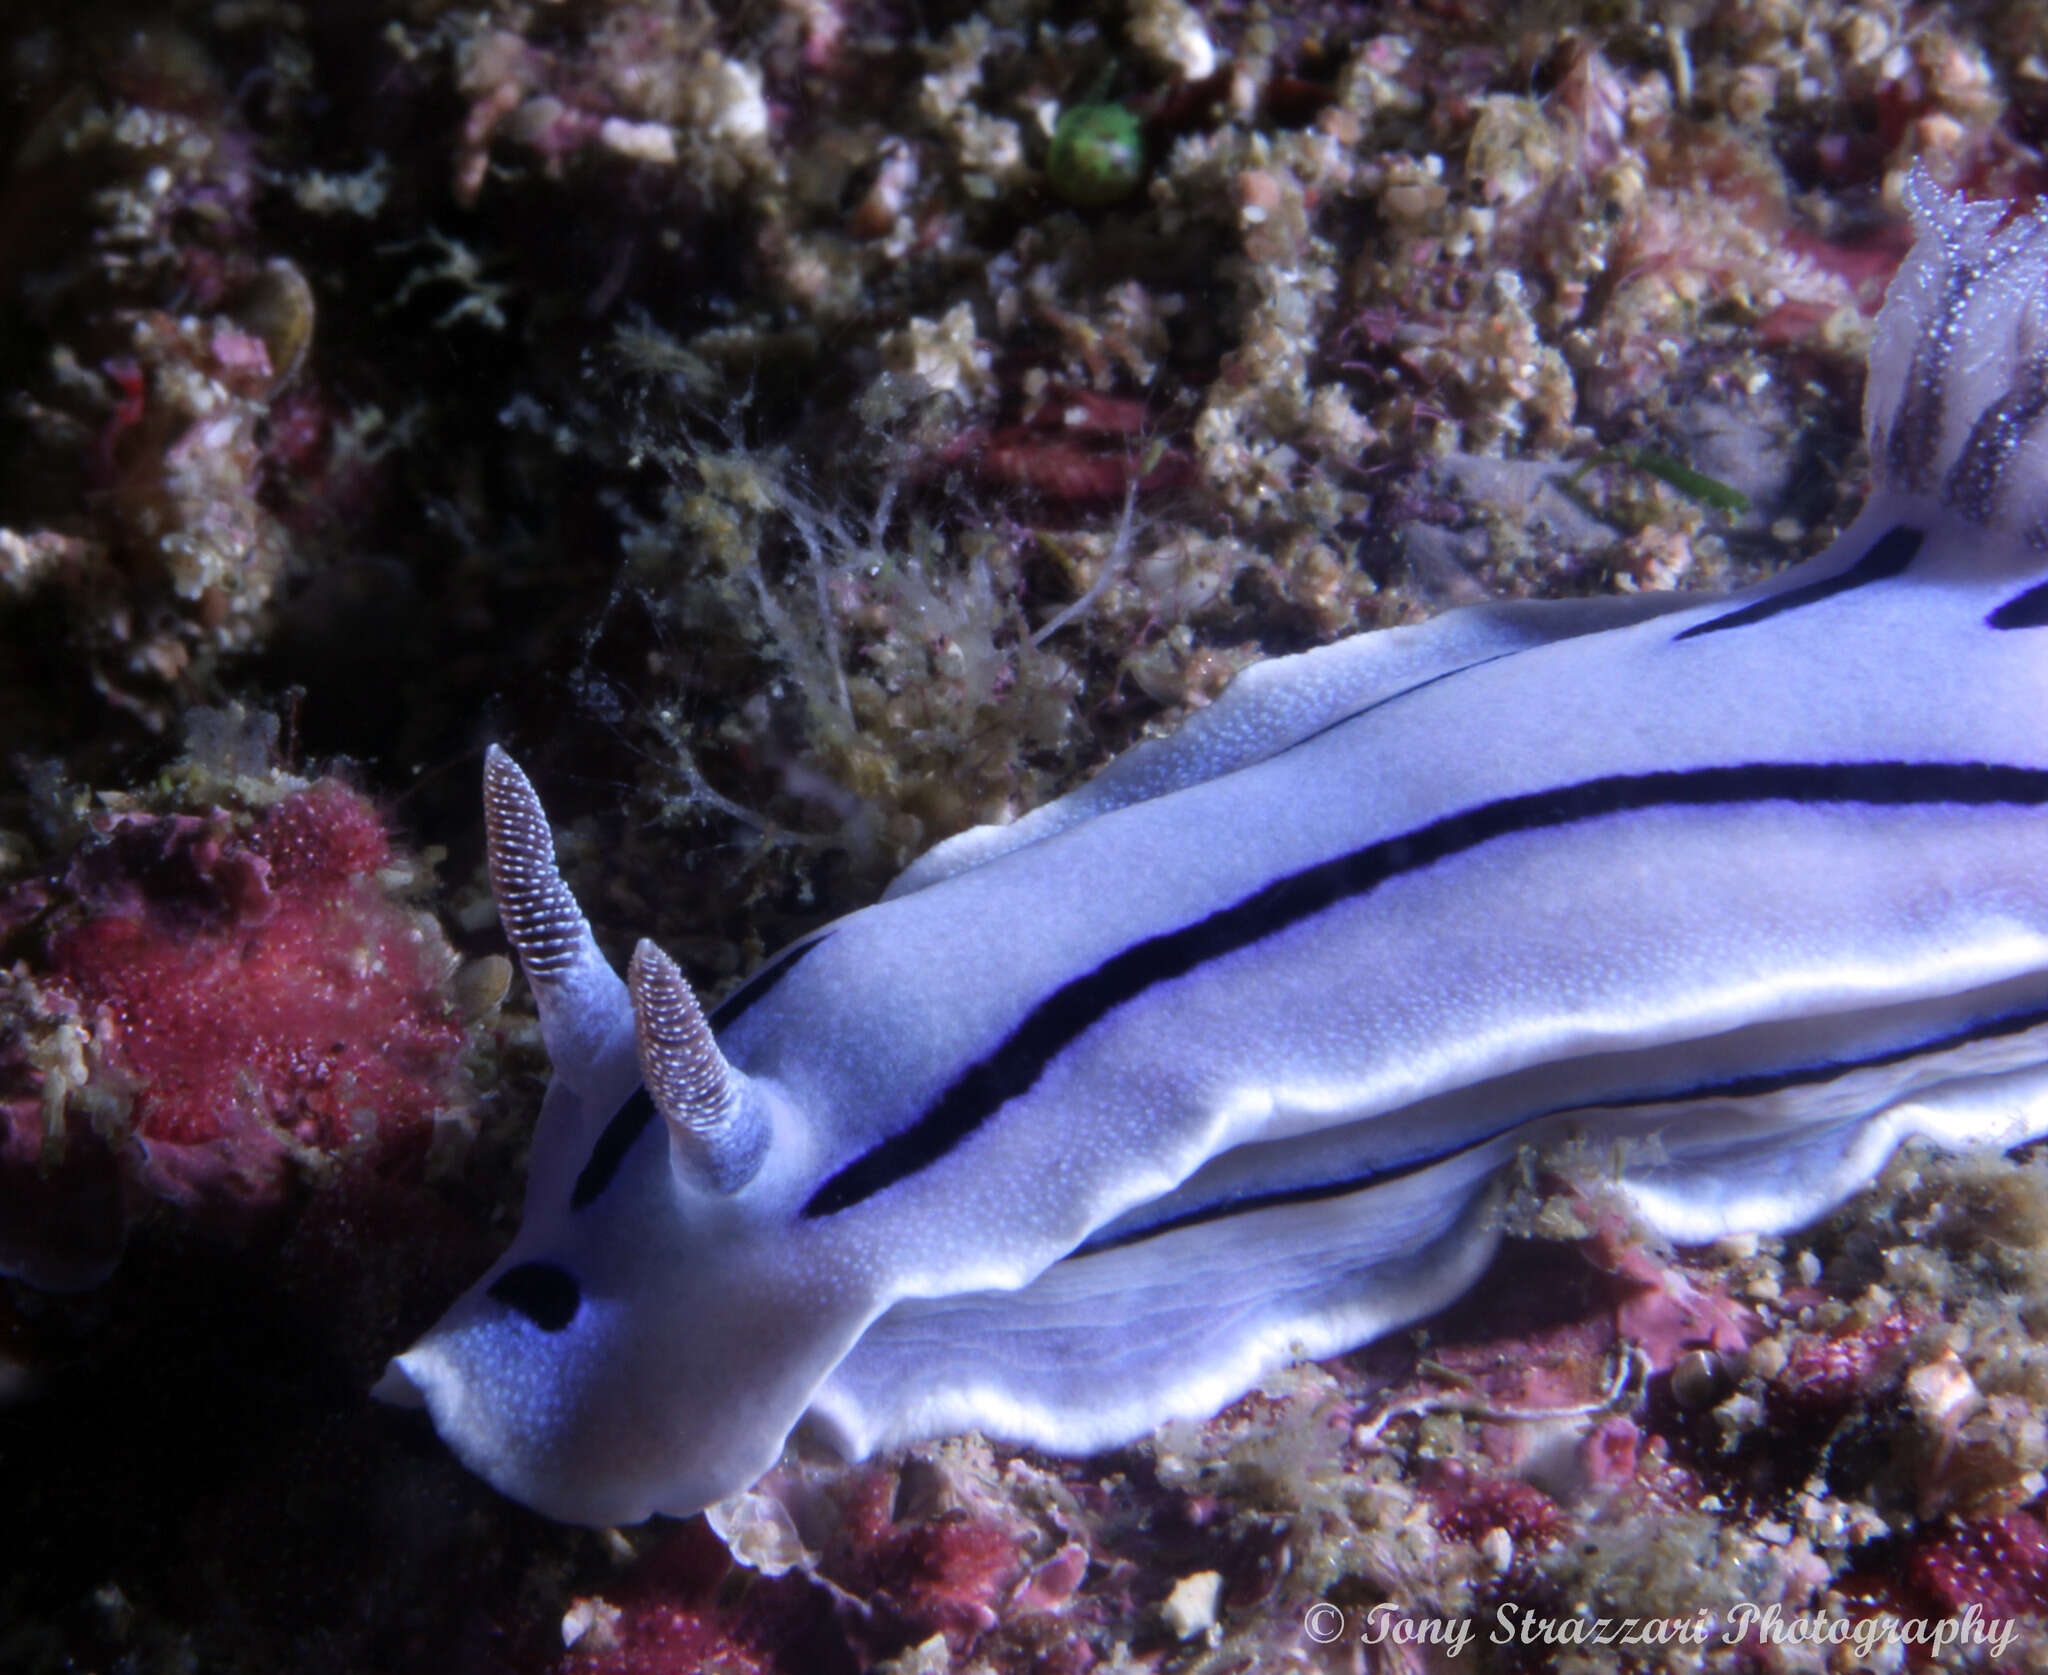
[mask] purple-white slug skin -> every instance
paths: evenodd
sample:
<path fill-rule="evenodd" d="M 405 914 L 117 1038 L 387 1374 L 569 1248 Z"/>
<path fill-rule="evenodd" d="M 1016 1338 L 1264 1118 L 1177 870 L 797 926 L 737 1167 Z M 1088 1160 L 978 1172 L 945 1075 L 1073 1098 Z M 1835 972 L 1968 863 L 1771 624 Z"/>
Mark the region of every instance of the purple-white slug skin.
<path fill-rule="evenodd" d="M 1908 192 L 1919 236 L 1876 323 L 1865 411 L 1878 483 L 1863 514 L 1829 551 L 1745 593 L 1483 606 L 1254 667 L 1173 737 L 1139 747 L 1059 802 L 938 846 L 876 903 L 787 950 L 706 1020 L 676 967 L 645 943 L 622 982 L 557 874 L 541 805 L 509 757 L 491 753 L 486 803 L 499 908 L 533 986 L 555 1074 L 535 1139 L 523 1226 L 504 1257 L 386 1376 L 379 1393 L 425 1404 L 446 1442 L 499 1489 L 557 1518 L 602 1525 L 691 1512 L 752 1485 L 799 1422 L 848 1455 L 967 1428 L 1065 1453 L 1119 1444 L 1171 1417 L 1206 1416 L 1291 1358 L 1342 1352 L 1455 1298 L 1493 1251 L 1492 1184 L 1521 1148 L 1586 1135 L 1648 1224 L 1680 1242 L 1794 1227 L 1854 1193 L 1903 1137 L 2006 1147 L 2048 1131 L 2048 215 L 1964 203 L 1919 180 Z"/>

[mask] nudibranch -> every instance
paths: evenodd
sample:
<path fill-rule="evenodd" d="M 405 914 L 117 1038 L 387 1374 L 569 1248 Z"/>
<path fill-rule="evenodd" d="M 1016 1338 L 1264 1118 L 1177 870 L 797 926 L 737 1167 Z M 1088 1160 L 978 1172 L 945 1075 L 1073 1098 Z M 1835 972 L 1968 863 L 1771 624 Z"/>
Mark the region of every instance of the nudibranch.
<path fill-rule="evenodd" d="M 1829 551 L 1744 593 L 1485 605 L 1256 666 L 1173 736 L 1135 748 L 1081 789 L 1008 825 L 966 832 L 916 862 L 880 900 L 788 948 L 706 1018 L 674 963 L 644 941 L 619 979 L 556 870 L 549 828 L 527 779 L 496 749 L 485 774 L 491 874 L 501 916 L 532 986 L 554 1072 L 534 1140 L 523 1224 L 505 1255 L 385 1377 L 380 1394 L 425 1405 L 444 1440 L 490 1483 L 552 1517 L 601 1525 L 694 1511 L 751 1485 L 800 1426 L 847 1456 L 964 1429 L 1075 1454 L 1221 1407 L 1286 1360 L 1339 1353 L 1442 1306 L 1476 1278 L 1498 1239 L 1494 1184 L 1522 1148 L 1589 1136 L 1646 1223 L 1676 1242 L 1792 1228 L 1851 1195 L 1904 1137 L 2009 1147 L 2048 1130 L 2048 214 L 1966 203 L 1919 180 L 1908 194 L 1919 234 L 1876 323 L 1865 408 L 1876 482 L 1867 508 Z"/>

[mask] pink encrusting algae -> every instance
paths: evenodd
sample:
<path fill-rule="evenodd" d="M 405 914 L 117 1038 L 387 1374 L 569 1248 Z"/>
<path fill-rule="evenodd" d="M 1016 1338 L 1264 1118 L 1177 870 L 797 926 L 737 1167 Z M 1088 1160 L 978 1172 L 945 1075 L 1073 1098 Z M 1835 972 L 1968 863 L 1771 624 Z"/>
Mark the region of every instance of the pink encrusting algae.
<path fill-rule="evenodd" d="M 395 854 L 380 815 L 362 795 L 331 779 L 290 792 L 252 818 L 218 808 L 203 814 L 126 812 L 105 816 L 58 881 L 15 885 L 0 902 L 18 972 L 10 981 L 14 1096 L 5 1102 L 3 1237 L 22 1224 L 64 1220 L 64 1198 L 76 1194 L 103 1216 L 112 1193 L 133 1206 L 157 1198 L 228 1225 L 281 1204 L 296 1179 L 349 1171 L 416 1170 L 441 1122 L 464 1109 L 465 1024 L 450 984 L 456 962 L 434 922 L 396 893 Z M 55 1278 L 30 1247 L 12 1265 Z M 72 1154 L 98 1160 L 81 1181 Z"/>

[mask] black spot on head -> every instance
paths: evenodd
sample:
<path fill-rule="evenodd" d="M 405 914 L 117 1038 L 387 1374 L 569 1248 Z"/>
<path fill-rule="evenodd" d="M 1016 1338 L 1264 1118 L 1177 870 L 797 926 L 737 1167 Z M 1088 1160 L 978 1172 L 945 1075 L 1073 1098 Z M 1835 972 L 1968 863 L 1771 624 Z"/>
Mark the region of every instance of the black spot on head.
<path fill-rule="evenodd" d="M 488 1295 L 508 1305 L 544 1331 L 555 1333 L 567 1328 L 580 1308 L 581 1298 L 579 1284 L 563 1267 L 549 1262 L 527 1262 L 505 1271 L 489 1288 Z"/>

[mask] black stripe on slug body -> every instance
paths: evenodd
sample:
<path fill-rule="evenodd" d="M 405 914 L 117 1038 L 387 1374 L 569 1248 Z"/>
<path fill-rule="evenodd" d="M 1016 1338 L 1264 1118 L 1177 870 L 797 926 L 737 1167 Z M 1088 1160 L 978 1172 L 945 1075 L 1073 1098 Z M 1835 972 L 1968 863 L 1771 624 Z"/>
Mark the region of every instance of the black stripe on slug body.
<path fill-rule="evenodd" d="M 1924 532 L 1902 524 L 1889 530 L 1854 564 L 1833 576 L 1785 591 L 1675 634 L 1674 643 L 1711 633 L 1744 627 L 1770 618 L 1900 574 L 1908 567 L 1924 540 Z"/>
<path fill-rule="evenodd" d="M 1940 294 L 1930 308 L 1923 307 L 1909 367 L 1901 385 L 1882 447 L 1881 481 L 1900 492 L 1930 492 L 1933 488 L 1932 467 L 1938 458 L 1948 403 L 1948 385 L 1957 343 L 1964 338 L 1959 323 L 1984 271 L 1983 261 L 1945 255 L 1939 278 Z"/>
<path fill-rule="evenodd" d="M 829 928 L 807 941 L 796 945 L 776 960 L 758 971 L 723 1001 L 709 1014 L 709 1022 L 715 1034 L 729 1028 L 754 1005 L 765 997 L 807 957 L 831 938 L 834 932 Z"/>
<path fill-rule="evenodd" d="M 1089 1028 L 1155 985 L 1171 981 L 1399 878 L 1503 837 L 1565 827 L 1597 818 L 1661 808 L 1731 807 L 1766 802 L 1821 806 L 1849 803 L 1898 808 L 1939 804 L 2040 806 L 2048 803 L 2048 770 L 1979 763 L 1825 762 L 1756 764 L 1606 777 L 1484 804 L 1288 875 L 1194 923 L 1136 943 L 1042 999 L 999 1046 L 961 1074 L 914 1123 L 872 1147 L 824 1182 L 802 1208 L 806 1219 L 837 1213 L 930 1166 L 968 1138 L 1003 1105 L 1029 1091 L 1055 1058 Z"/>
<path fill-rule="evenodd" d="M 644 1129 L 654 1118 L 657 1110 L 643 1085 L 622 1105 L 605 1126 L 571 1189 L 571 1210 L 583 1210 L 606 1190 Z M 797 947 L 753 976 L 709 1015 L 714 1033 L 727 1028 L 778 985 L 806 956 L 830 938 L 830 930 Z"/>
<path fill-rule="evenodd" d="M 2048 358 L 2036 353 L 2015 374 L 2007 393 L 1980 413 L 1942 484 L 1943 504 L 1979 526 L 1989 526 L 1997 516 L 2013 461 L 2048 406 Z"/>
<path fill-rule="evenodd" d="M 2024 629 L 2048 626 L 2048 583 L 2041 583 L 2015 596 L 1993 610 L 1985 619 L 1989 627 L 2000 630 Z"/>
<path fill-rule="evenodd" d="M 637 1089 L 606 1124 L 573 1186 L 570 1201 L 572 1210 L 583 1210 L 598 1197 L 612 1181 L 627 1154 L 656 1113 L 651 1096 L 644 1085 Z"/>
<path fill-rule="evenodd" d="M 1856 1072 L 1878 1068 L 2048 1026 L 2048 1008 L 1995 1018 L 1942 1036 L 1866 1056 L 1729 1079 L 1672 1092 L 1558 1108 L 1518 1116 L 1495 1131 L 1449 1149 L 1333 1181 L 1316 1181 L 1217 1201 L 1156 1222 L 1084 1242 L 1063 1261 L 1119 1249 L 1192 1226 L 1272 1208 L 1325 1201 L 1399 1180 L 1496 1142 L 1517 1129 L 1556 1117 L 1626 1112 L 1712 1100 L 1736 1101 L 1763 1097 L 1797 1087 L 1827 1083 Z"/>

